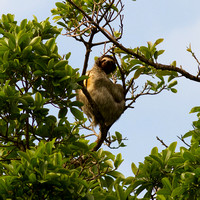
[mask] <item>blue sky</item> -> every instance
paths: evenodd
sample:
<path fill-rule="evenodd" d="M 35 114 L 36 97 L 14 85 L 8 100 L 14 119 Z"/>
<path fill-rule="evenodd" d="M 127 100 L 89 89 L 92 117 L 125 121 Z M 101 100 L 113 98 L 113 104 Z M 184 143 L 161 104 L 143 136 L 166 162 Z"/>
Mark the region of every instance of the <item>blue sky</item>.
<path fill-rule="evenodd" d="M 113 133 L 117 130 L 129 139 L 126 141 L 127 147 L 111 151 L 116 154 L 121 152 L 125 160 L 120 169 L 126 176 L 131 176 L 131 162 L 135 162 L 136 165 L 143 161 L 144 157 L 148 155 L 153 147 L 157 146 L 161 152 L 163 146 L 156 140 L 156 136 L 162 139 L 167 145 L 178 140 L 177 137 L 192 129 L 192 121 L 197 119 L 195 114 L 189 114 L 190 109 L 195 106 L 199 106 L 200 102 L 200 95 L 199 84 L 183 78 L 178 79 L 179 83 L 177 87 L 179 93 L 175 94 L 166 91 L 156 96 L 140 97 L 134 105 L 134 109 L 126 111 L 123 115 L 114 125 L 109 132 Z M 166 1 L 162 0 L 137 0 L 136 2 L 131 0 L 124 0 L 125 4 L 124 17 L 124 34 L 121 42 L 128 47 L 136 47 L 141 45 L 145 45 L 147 41 L 154 41 L 159 38 L 164 38 L 165 40 L 159 47 L 166 50 L 164 54 L 158 62 L 169 64 L 176 59 L 178 65 L 183 65 L 183 68 L 195 73 L 197 70 L 197 66 L 190 54 L 186 52 L 186 48 L 190 43 L 198 58 L 200 51 L 200 0 L 194 0 L 190 1 L 186 0 L 170 0 Z M 55 7 L 55 0 L 1 0 L 0 15 L 10 13 L 15 14 L 16 20 L 20 21 L 25 18 L 31 20 L 35 14 L 40 21 L 52 16 L 50 10 Z M 61 55 L 71 51 L 72 55 L 70 59 L 71 66 L 81 68 L 83 64 L 84 50 L 80 44 L 76 42 L 71 38 L 60 36 L 58 40 L 59 51 Z M 98 48 L 93 50 L 89 65 L 92 65 L 94 56 L 99 56 L 103 49 Z M 178 142 L 179 147 L 183 145 L 179 140 Z"/>

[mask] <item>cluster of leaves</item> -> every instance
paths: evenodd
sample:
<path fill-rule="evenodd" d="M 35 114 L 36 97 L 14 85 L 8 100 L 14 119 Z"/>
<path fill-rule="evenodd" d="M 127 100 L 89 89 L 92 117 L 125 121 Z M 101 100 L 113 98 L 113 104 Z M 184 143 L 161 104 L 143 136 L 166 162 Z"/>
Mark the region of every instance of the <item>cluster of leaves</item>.
<path fill-rule="evenodd" d="M 88 144 L 89 142 L 79 135 L 79 123 L 70 123 L 66 118 L 69 109 L 77 120 L 83 120 L 83 114 L 76 107 L 82 105 L 78 102 L 74 101 L 75 91 L 79 87 L 78 82 L 86 78 L 78 76 L 77 69 L 73 69 L 68 63 L 69 53 L 64 59 L 59 55 L 55 40 L 61 30 L 54 27 L 49 23 L 48 19 L 42 22 L 38 22 L 36 18 L 32 21 L 23 20 L 19 26 L 12 15 L 9 14 L 1 16 L 0 25 L 0 108 L 0 199 L 5 199 L 9 198 L 16 199 L 119 199 L 119 196 L 125 193 L 123 186 L 118 185 L 125 179 L 122 174 L 116 171 L 123 160 L 121 154 L 116 156 L 101 149 L 97 152 L 91 152 L 96 143 Z M 50 106 L 58 108 L 58 116 L 49 115 Z M 117 136 L 118 142 L 121 143 L 121 137 Z"/>
<path fill-rule="evenodd" d="M 85 19 L 84 15 L 73 6 L 68 2 L 70 1 L 65 1 L 61 2 L 57 2 L 56 4 L 57 8 L 53 9 L 52 10 L 52 15 L 56 15 L 53 19 L 58 22 L 59 25 L 63 26 L 67 30 L 71 32 L 73 28 L 74 29 L 79 32 L 78 33 L 90 32 L 90 25 L 91 25 L 89 21 Z M 117 8 L 113 3 L 111 7 L 110 5 L 110 1 L 109 4 L 107 1 L 103 0 L 76 0 L 72 2 L 75 4 L 85 12 L 89 15 L 93 15 L 94 18 L 97 23 L 101 21 L 102 19 L 102 13 L 104 13 L 100 10 L 105 10 L 109 9 L 111 11 L 118 12 Z M 64 20 L 64 22 L 63 22 L 59 20 Z M 100 15 L 98 14 L 101 13 Z"/>
<path fill-rule="evenodd" d="M 83 79 L 77 72 L 77 69 L 73 69 L 68 63 L 69 53 L 63 60 L 58 53 L 58 49 L 55 40 L 61 30 L 51 25 L 48 19 L 40 23 L 35 19 L 32 21 L 23 20 L 18 26 L 13 15 L 8 14 L 2 16 L 0 23 L 0 31 L 1 35 L 0 42 L 0 76 L 1 80 L 0 85 L 0 121 L 1 129 L 0 131 L 1 141 L 11 142 L 17 144 L 20 149 L 30 145 L 29 140 L 33 141 L 38 138 L 50 138 L 63 136 L 71 132 L 72 127 L 67 120 L 66 116 L 68 109 L 79 119 L 83 119 L 83 114 L 75 107 L 81 103 L 70 101 L 75 95 L 72 91 L 78 88 L 77 82 Z M 60 109 L 58 115 L 59 119 L 58 123 L 56 117 L 48 114 L 49 109 L 45 106 L 51 105 Z M 20 142 L 25 135 L 26 141 Z"/>
<path fill-rule="evenodd" d="M 126 178 L 117 170 L 123 160 L 120 153 L 115 157 L 112 153 L 101 149 L 96 152 L 92 151 L 96 144 L 88 141 L 82 136 L 78 135 L 80 124 L 84 121 L 83 114 L 76 108 L 82 104 L 74 100 L 75 95 L 74 91 L 79 88 L 78 82 L 84 80 L 85 76 L 79 76 L 78 69 L 74 69 L 68 64 L 69 53 L 63 59 L 58 53 L 56 42 L 56 37 L 61 33 L 61 29 L 51 25 L 48 19 L 42 22 L 38 22 L 36 17 L 31 21 L 24 20 L 18 25 L 13 15 L 3 15 L 0 21 L 0 142 L 0 199 L 82 199 L 129 200 L 138 199 L 138 195 L 145 191 L 144 198 L 165 200 L 172 199 L 200 199 L 199 187 L 200 161 L 199 155 L 200 149 L 200 119 L 194 123 L 195 129 L 185 134 L 182 139 L 192 136 L 190 148 L 181 147 L 179 152 L 175 152 L 176 142 L 172 144 L 160 153 L 155 146 L 152 151 L 138 167 L 132 163 L 132 169 L 135 176 Z M 137 97 L 144 94 L 156 94 L 165 89 L 176 92 L 174 86 L 178 83 L 172 79 L 178 76 L 176 72 L 158 70 L 115 47 L 115 54 L 121 58 L 117 76 L 121 79 L 126 91 L 132 94 L 130 99 L 133 103 Z M 56 20 L 64 19 L 64 23 L 58 22 L 69 31 L 75 31 L 80 37 L 84 34 L 93 29 L 93 25 L 76 9 L 68 1 L 61 3 L 57 3 L 57 9 L 52 10 Z M 81 0 L 74 3 L 87 13 L 99 17 L 100 22 L 105 15 L 100 12 L 100 8 L 108 14 L 108 10 L 119 12 L 113 3 L 110 7 L 107 1 Z M 132 50 L 149 61 L 156 63 L 158 58 L 164 51 L 157 49 L 157 45 L 164 40 L 159 39 L 153 44 L 149 42 L 147 47 L 143 46 Z M 141 93 L 135 94 L 137 87 L 134 87 L 135 80 L 145 74 L 148 78 Z M 122 135 L 116 131 L 116 136 L 112 136 L 112 140 L 118 142 L 119 146 L 124 146 Z M 69 109 L 78 121 L 70 123 L 67 117 Z M 58 116 L 49 115 L 50 106 L 58 109 Z M 191 112 L 197 112 L 200 117 L 200 108 L 196 107 Z M 152 81 L 155 77 L 158 82 Z"/>
<path fill-rule="evenodd" d="M 26 150 L 26 152 L 22 151 L 17 151 L 18 158 L 8 163 L 4 162 L 0 164 L 1 177 L 0 178 L 0 199 L 5 199 L 9 198 L 16 199 L 100 199 L 108 199 L 110 195 L 111 199 L 118 199 L 115 191 L 114 193 L 112 189 L 124 176 L 116 170 L 122 161 L 120 153 L 115 159 L 115 156 L 109 152 L 101 150 L 98 152 L 91 152 L 91 146 L 89 146 L 85 143 L 77 142 L 72 142 L 68 145 L 57 145 L 54 140 L 47 142 L 42 141 L 35 147 Z M 87 153 L 87 158 L 80 157 L 76 159 L 83 159 L 81 165 L 77 163 L 73 154 L 77 155 L 82 152 L 82 154 Z M 110 188 L 109 192 L 106 188 Z M 78 164 L 78 167 L 74 166 Z"/>
<path fill-rule="evenodd" d="M 140 194 L 143 191 L 145 191 L 144 198 L 151 199 L 167 200 L 172 199 L 184 200 L 187 199 L 199 199 L 200 197 L 199 187 L 200 183 L 199 177 L 200 173 L 200 117 L 200 107 L 196 107 L 191 110 L 191 112 L 198 112 L 198 121 L 194 121 L 194 130 L 190 131 L 183 136 L 182 141 L 186 138 L 191 137 L 191 145 L 187 144 L 190 148 L 180 147 L 180 151 L 175 152 L 177 142 L 172 143 L 171 145 L 160 153 L 158 151 L 157 147 L 153 148 L 150 155 L 145 158 L 144 163 L 140 163 L 138 169 L 134 163 L 132 165 L 132 170 L 135 175 L 134 180 L 130 187 L 134 190 L 136 195 Z"/>
<path fill-rule="evenodd" d="M 135 84 L 136 81 L 145 76 L 145 83 L 141 94 L 134 94 L 136 90 L 135 89 L 137 88 L 134 88 L 130 87 L 130 91 L 133 96 L 132 97 L 132 98 L 136 97 L 137 99 L 137 95 L 150 94 L 156 94 L 163 90 L 164 89 L 171 91 L 176 94 L 177 90 L 173 87 L 177 85 L 177 80 L 172 80 L 177 77 L 178 77 L 178 73 L 173 71 L 165 70 L 158 70 L 153 67 L 130 55 L 116 47 L 115 52 L 120 58 L 121 60 L 121 71 L 124 72 L 124 79 L 128 81 L 126 81 L 126 85 L 129 86 L 131 82 Z M 131 49 L 134 52 L 152 62 L 156 64 L 158 57 L 164 53 L 164 50 L 158 50 L 157 47 L 162 41 L 163 43 L 163 39 L 159 39 L 154 42 L 155 43 L 150 42 L 146 43 L 148 44 L 146 48 L 146 46 L 142 46 L 137 48 Z M 119 70 L 117 73 L 117 77 L 121 79 L 121 73 Z M 172 64 L 173 66 L 177 63 L 173 62 Z"/>

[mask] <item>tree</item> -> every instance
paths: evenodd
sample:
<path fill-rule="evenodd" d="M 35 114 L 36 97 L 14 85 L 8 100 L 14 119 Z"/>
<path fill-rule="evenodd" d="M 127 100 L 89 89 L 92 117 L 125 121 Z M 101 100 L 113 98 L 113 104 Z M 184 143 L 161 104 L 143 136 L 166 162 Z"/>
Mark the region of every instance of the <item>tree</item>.
<path fill-rule="evenodd" d="M 54 20 L 63 27 L 67 35 L 82 43 L 86 49 L 83 69 L 81 75 L 67 63 L 70 53 L 63 57 L 58 54 L 58 48 L 56 44 L 56 37 L 61 33 L 61 29 L 51 25 L 48 19 L 39 23 L 36 17 L 31 21 L 24 20 L 18 25 L 11 14 L 3 15 L 0 24 L 0 75 L 1 79 L 0 94 L 0 138 L 1 142 L 0 167 L 1 172 L 0 185 L 0 195 L 1 199 L 11 198 L 16 199 L 131 199 L 138 199 L 137 195 L 146 190 L 144 198 L 151 199 L 198 199 L 199 151 L 199 121 L 194 122 L 195 129 L 181 137 L 183 141 L 187 137 L 192 136 L 191 144 L 187 144 L 188 148 L 182 147 L 179 152 L 175 152 L 176 142 L 172 144 L 160 153 L 156 147 L 152 151 L 139 166 L 132 164 L 132 170 L 135 176 L 126 178 L 117 170 L 123 160 L 120 153 L 116 156 L 100 148 L 104 142 L 110 147 L 115 142 L 119 142 L 116 148 L 124 146 L 122 135 L 118 131 L 112 136 L 108 136 L 108 132 L 111 126 L 106 126 L 103 119 L 96 106 L 83 84 L 90 54 L 92 47 L 103 46 L 103 54 L 109 53 L 113 55 L 117 62 L 118 69 L 113 76 L 113 81 L 120 81 L 126 92 L 126 109 L 131 109 L 137 98 L 146 95 L 155 95 L 165 90 L 176 92 L 174 87 L 177 83 L 176 77 L 183 76 L 191 80 L 199 82 L 199 70 L 197 75 L 192 75 L 176 65 L 176 61 L 169 65 L 158 63 L 158 58 L 164 51 L 156 48 L 164 39 L 158 39 L 153 43 L 149 42 L 147 45 L 131 49 L 120 44 L 120 40 L 123 35 L 123 2 L 119 0 L 68 0 L 56 3 L 57 8 L 53 9 Z M 99 135 L 87 123 L 82 112 L 78 109 L 82 104 L 74 100 L 76 89 L 82 89 L 91 104 L 95 114 L 100 120 Z M 90 134 L 81 135 L 78 130 L 82 128 L 92 131 L 92 134 L 97 136 L 96 142 L 92 143 L 86 139 Z M 77 120 L 69 122 L 67 116 L 69 110 Z M 58 112 L 58 116 L 49 115 L 49 110 L 54 107 Z M 119 19 L 119 28 L 117 32 L 111 24 Z M 135 85 L 139 79 L 144 80 L 144 84 L 139 86 Z M 200 112 L 200 107 L 195 107 L 192 112 Z M 199 62 L 192 50 L 188 48 L 194 58 Z"/>

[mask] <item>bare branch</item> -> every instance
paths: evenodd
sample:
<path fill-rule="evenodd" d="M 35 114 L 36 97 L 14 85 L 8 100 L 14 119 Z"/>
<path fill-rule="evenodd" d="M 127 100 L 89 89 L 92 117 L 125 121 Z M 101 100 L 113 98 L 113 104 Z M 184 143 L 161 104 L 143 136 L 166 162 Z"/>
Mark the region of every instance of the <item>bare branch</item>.
<path fill-rule="evenodd" d="M 157 135 L 156 138 L 160 143 L 161 141 L 161 144 L 167 148 L 169 147 L 162 141 L 164 140 L 161 140 Z"/>
<path fill-rule="evenodd" d="M 190 145 L 185 142 L 185 141 L 182 137 L 181 135 L 181 137 L 177 136 L 186 146 L 191 147 Z"/>
<path fill-rule="evenodd" d="M 131 98 L 127 98 L 126 101 L 130 101 L 128 100 L 132 101 L 125 107 L 125 111 L 127 108 L 133 108 L 132 105 L 134 102 L 135 104 L 136 99 L 140 97 L 140 96 L 149 95 L 156 95 L 160 93 L 165 89 L 167 88 L 166 85 L 165 85 L 158 90 L 159 91 L 150 92 L 151 89 L 148 84 L 144 84 L 146 85 L 144 86 L 142 91 L 138 94 L 137 93 L 134 97 L 134 93 L 137 87 L 132 89 L 133 91 L 132 96 Z"/>

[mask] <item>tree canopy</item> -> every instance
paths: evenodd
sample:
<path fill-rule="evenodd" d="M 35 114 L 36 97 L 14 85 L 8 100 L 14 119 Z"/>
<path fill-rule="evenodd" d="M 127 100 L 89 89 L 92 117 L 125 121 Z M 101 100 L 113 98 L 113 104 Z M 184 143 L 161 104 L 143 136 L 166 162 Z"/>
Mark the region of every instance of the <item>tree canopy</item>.
<path fill-rule="evenodd" d="M 195 129 L 180 137 L 185 146 L 176 151 L 177 141 L 168 146 L 158 138 L 165 148 L 161 153 L 157 147 L 153 148 L 150 155 L 145 157 L 143 162 L 137 166 L 132 162 L 132 174 L 127 178 L 117 170 L 123 161 L 122 154 L 114 155 L 108 151 L 103 150 L 103 143 L 111 148 L 121 148 L 125 146 L 122 134 L 116 131 L 114 135 L 109 135 L 110 126 L 106 125 L 98 109 L 82 82 L 87 78 L 86 73 L 91 50 L 98 45 L 103 54 L 110 54 L 117 60 L 117 70 L 111 77 L 113 81 L 121 83 L 126 93 L 126 104 L 124 112 L 128 109 L 133 109 L 133 105 L 139 97 L 149 95 L 157 95 L 165 90 L 175 93 L 178 77 L 184 77 L 193 81 L 200 82 L 200 72 L 198 67 L 197 74 L 191 74 L 180 66 L 177 66 L 175 61 L 170 65 L 159 63 L 159 56 L 165 52 L 158 48 L 163 39 L 158 39 L 154 42 L 148 42 L 147 46 L 133 47 L 125 47 L 120 41 L 123 36 L 123 13 L 124 2 L 120 0 L 68 0 L 56 3 L 56 8 L 52 9 L 53 18 L 57 23 L 59 27 L 51 25 L 48 18 L 40 23 L 35 16 L 31 22 L 25 19 L 20 22 L 16 22 L 13 14 L 3 14 L 0 20 L 0 143 L 0 199 L 7 199 L 98 199 L 118 199 L 122 200 L 129 199 L 139 199 L 142 191 L 143 199 L 199 199 L 199 161 L 200 123 L 199 119 L 200 107 L 195 107 L 190 111 L 197 114 L 198 120 L 193 123 Z M 69 65 L 70 52 L 65 55 L 59 55 L 56 39 L 61 33 L 72 38 L 85 47 L 84 64 L 82 70 Z M 82 103 L 75 100 L 76 89 L 81 89 L 87 97 L 95 113 L 100 118 L 99 133 L 91 127 L 84 115 L 80 110 Z M 200 63 L 192 49 L 188 47 L 189 51 L 198 64 Z M 68 117 L 69 111 L 74 117 L 74 121 L 69 121 Z M 51 109 L 57 110 L 57 115 L 48 114 Z M 92 142 L 89 136 L 96 136 L 96 141 Z M 187 137 L 192 138 L 190 143 L 184 142 Z"/>

